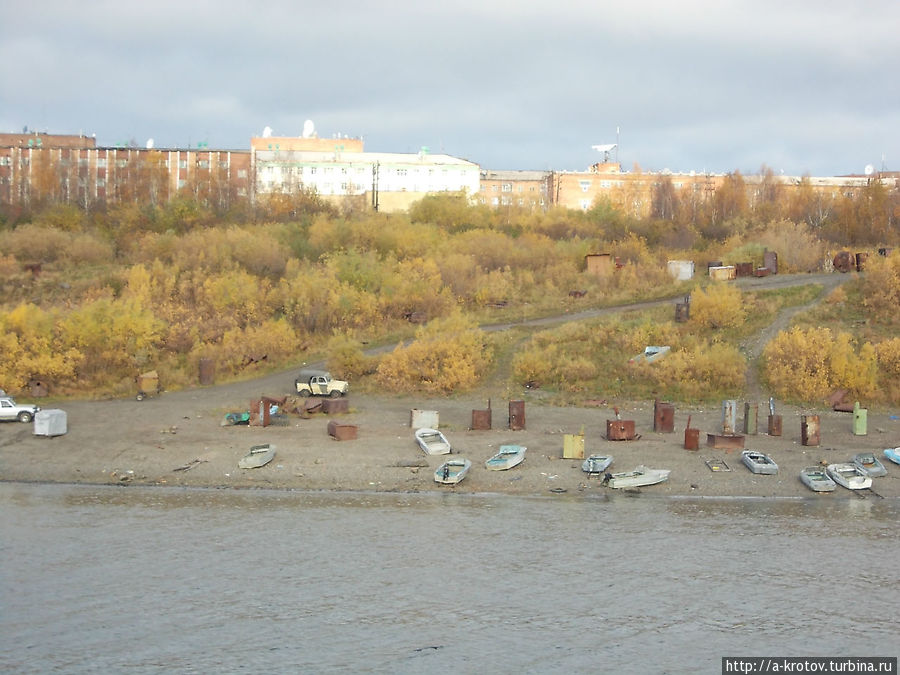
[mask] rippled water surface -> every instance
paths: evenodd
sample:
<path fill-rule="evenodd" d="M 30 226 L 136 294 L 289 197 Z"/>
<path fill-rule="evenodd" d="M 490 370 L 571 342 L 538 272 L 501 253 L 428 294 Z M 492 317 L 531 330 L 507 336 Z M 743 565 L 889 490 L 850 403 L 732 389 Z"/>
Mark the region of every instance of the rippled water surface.
<path fill-rule="evenodd" d="M 898 655 L 900 584 L 896 581 L 900 504 L 890 500 L 680 500 L 622 496 L 608 500 L 562 495 L 526 498 L 508 496 L 343 494 L 1 484 L 0 670 L 18 673 L 294 672 L 471 673 L 571 672 L 719 672 L 722 655 Z"/>

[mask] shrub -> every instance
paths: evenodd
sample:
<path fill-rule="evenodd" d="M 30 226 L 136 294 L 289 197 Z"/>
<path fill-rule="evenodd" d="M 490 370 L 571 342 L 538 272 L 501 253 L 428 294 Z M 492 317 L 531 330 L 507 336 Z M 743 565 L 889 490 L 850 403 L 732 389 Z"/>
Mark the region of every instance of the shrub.
<path fill-rule="evenodd" d="M 873 398 L 877 391 L 877 365 L 875 349 L 869 342 L 858 346 L 851 335 L 842 332 L 835 335 L 827 328 L 816 328 L 810 329 L 795 328 L 780 332 L 764 349 L 765 378 L 774 392 L 784 399 L 814 402 L 821 401 L 837 388 L 844 388 L 859 398 Z"/>
<path fill-rule="evenodd" d="M 711 329 L 734 328 L 740 327 L 746 321 L 746 312 L 741 291 L 735 287 L 725 283 L 717 283 L 710 286 L 705 290 L 701 288 L 691 293 L 690 320 L 702 327 Z"/>
<path fill-rule="evenodd" d="M 420 390 L 430 394 L 448 394 L 470 388 L 480 380 L 491 361 L 491 354 L 484 342 L 483 334 L 473 322 L 456 313 L 449 317 L 430 322 L 417 331 L 415 340 L 407 346 L 400 345 L 391 353 L 383 357 L 376 371 L 376 378 L 382 387 L 391 391 L 411 391 Z"/>
<path fill-rule="evenodd" d="M 897 308 L 900 304 L 900 253 L 896 252 L 887 257 L 870 257 L 867 262 L 866 272 L 862 280 L 863 298 L 864 306 L 877 314 L 877 320 L 887 324 L 897 321 Z"/>

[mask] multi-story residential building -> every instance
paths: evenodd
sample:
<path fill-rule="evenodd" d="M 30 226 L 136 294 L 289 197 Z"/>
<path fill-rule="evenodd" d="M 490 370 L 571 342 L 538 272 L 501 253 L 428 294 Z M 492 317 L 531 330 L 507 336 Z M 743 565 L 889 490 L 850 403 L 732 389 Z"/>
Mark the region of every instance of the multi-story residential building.
<path fill-rule="evenodd" d="M 251 197 L 250 155 L 248 151 L 196 149 L 167 149 L 124 147 L 97 147 L 94 137 L 24 133 L 20 134 L 0 134 L 0 203 L 12 206 L 27 206 L 42 199 L 72 203 L 88 208 L 99 202 L 147 201 L 151 203 L 164 202 L 180 190 L 188 189 L 197 197 L 225 207 L 236 198 Z"/>
<path fill-rule="evenodd" d="M 252 165 L 255 177 L 256 196 L 280 192 L 291 192 L 301 189 L 314 191 L 320 196 L 332 202 L 361 197 L 375 209 L 385 211 L 402 211 L 427 194 L 446 192 L 464 192 L 475 196 L 479 187 L 479 166 L 471 162 L 443 154 L 432 154 L 425 149 L 416 154 L 364 152 L 362 139 L 341 138 L 329 139 L 294 137 L 256 137 L 251 140 Z"/>
<path fill-rule="evenodd" d="M 97 147 L 94 137 L 23 132 L 0 134 L 0 206 L 22 208 L 48 201 L 75 203 L 87 209 L 97 203 L 164 202 L 183 190 L 217 207 L 227 207 L 236 200 L 254 200 L 269 194 L 311 191 L 330 201 L 386 211 L 402 211 L 427 194 L 464 191 L 472 200 L 497 208 L 545 209 L 554 206 L 585 211 L 601 200 L 635 217 L 658 215 L 660 187 L 682 201 L 704 202 L 712 198 L 727 178 L 726 174 L 623 171 L 618 163 L 605 161 L 582 171 L 485 171 L 473 162 L 443 154 L 432 154 L 425 149 L 417 153 L 365 153 L 362 139 L 339 136 L 335 138 L 262 136 L 251 138 L 249 151 L 182 148 Z M 894 189 L 898 186 L 897 174 L 880 172 L 876 175 L 835 177 L 743 176 L 749 205 L 766 198 L 766 191 L 807 185 L 827 201 L 854 194 L 875 179 Z"/>
<path fill-rule="evenodd" d="M 530 209 L 541 208 L 547 208 L 552 201 L 551 189 L 553 172 L 547 171 L 503 171 L 481 170 L 480 175 L 480 187 L 477 199 L 480 203 L 495 207 L 512 206 Z"/>

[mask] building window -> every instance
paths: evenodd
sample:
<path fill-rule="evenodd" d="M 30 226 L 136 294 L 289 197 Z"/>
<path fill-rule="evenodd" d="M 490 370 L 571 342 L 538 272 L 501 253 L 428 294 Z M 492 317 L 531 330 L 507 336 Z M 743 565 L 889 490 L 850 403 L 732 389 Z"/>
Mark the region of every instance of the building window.
<path fill-rule="evenodd" d="M 118 159 L 116 162 L 116 166 L 119 168 L 123 168 L 127 166 L 127 160 L 123 159 Z"/>
<path fill-rule="evenodd" d="M 407 173 L 407 169 L 403 169 L 399 168 L 397 169 L 396 170 L 396 175 L 399 176 L 406 176 L 408 172 Z"/>
<path fill-rule="evenodd" d="M 209 161 L 207 160 L 198 160 L 196 164 L 198 168 L 204 169 L 208 169 L 209 167 Z"/>
<path fill-rule="evenodd" d="M 177 185 L 178 189 L 179 189 L 183 188 L 186 184 L 186 183 L 185 179 L 179 179 L 177 183 Z"/>
<path fill-rule="evenodd" d="M 591 185 L 591 181 L 589 180 L 580 180 L 579 183 L 581 190 L 586 193 L 589 189 Z"/>
<path fill-rule="evenodd" d="M 98 158 L 96 164 L 97 168 L 106 168 L 107 166 L 107 159 L 105 158 Z"/>
<path fill-rule="evenodd" d="M 179 161 L 178 165 L 179 169 L 187 169 L 187 159 L 183 159 Z"/>
<path fill-rule="evenodd" d="M 99 187 L 105 187 L 107 181 L 103 178 L 97 178 L 96 182 L 96 186 Z"/>
<path fill-rule="evenodd" d="M 316 167 L 312 166 L 314 167 L 309 167 L 309 172 L 312 176 L 313 175 L 317 173 L 317 167 Z"/>
<path fill-rule="evenodd" d="M 237 177 L 240 178 L 246 179 L 248 173 L 246 169 L 239 169 L 237 172 Z"/>
<path fill-rule="evenodd" d="M 11 163 L 11 158 L 8 156 L 3 156 L 1 157 L 0 158 L 0 166 L 9 166 Z"/>
<path fill-rule="evenodd" d="M 503 184 L 502 185 L 502 191 L 505 192 L 512 192 L 512 184 L 510 183 L 505 183 Z"/>
<path fill-rule="evenodd" d="M 494 184 L 490 187 L 493 192 L 497 192 L 498 190 L 498 185 Z"/>
<path fill-rule="evenodd" d="M 610 189 L 611 187 L 611 182 L 607 180 L 604 180 L 600 182 L 600 187 L 603 189 Z"/>

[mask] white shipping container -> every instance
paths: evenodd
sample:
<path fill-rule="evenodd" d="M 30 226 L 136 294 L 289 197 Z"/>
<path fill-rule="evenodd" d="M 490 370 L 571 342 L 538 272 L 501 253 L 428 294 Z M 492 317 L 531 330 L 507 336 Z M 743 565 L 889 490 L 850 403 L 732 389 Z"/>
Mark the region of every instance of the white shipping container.
<path fill-rule="evenodd" d="M 60 409 L 45 409 L 37 412 L 34 418 L 34 435 L 53 436 L 64 435 L 67 431 L 67 416 L 65 411 Z"/>

